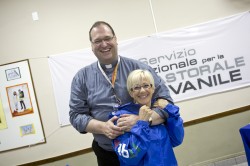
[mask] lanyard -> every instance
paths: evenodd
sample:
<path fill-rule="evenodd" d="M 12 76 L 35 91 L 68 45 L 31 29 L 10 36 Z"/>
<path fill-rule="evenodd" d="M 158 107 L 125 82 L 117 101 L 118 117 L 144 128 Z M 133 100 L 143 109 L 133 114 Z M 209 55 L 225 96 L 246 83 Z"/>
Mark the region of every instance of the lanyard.
<path fill-rule="evenodd" d="M 103 75 L 110 84 L 111 84 L 113 93 L 116 100 L 117 104 L 115 104 L 114 108 L 112 109 L 117 110 L 118 106 L 121 105 L 121 101 L 117 96 L 114 89 L 115 82 L 117 75 L 118 66 L 120 61 L 120 57 L 118 57 L 118 61 L 112 74 L 112 80 L 110 81 L 108 77 L 104 71 L 103 70 L 98 60 L 98 66 L 101 71 Z"/>
<path fill-rule="evenodd" d="M 104 71 L 103 70 L 98 60 L 98 66 L 101 71 L 103 75 L 106 79 L 111 85 L 114 89 L 115 82 L 117 75 L 118 66 L 120 61 L 120 57 L 118 57 L 118 61 L 112 74 L 112 80 L 110 81 L 108 77 Z"/>
<path fill-rule="evenodd" d="M 114 86 L 117 74 L 118 64 L 119 63 L 117 63 L 114 70 L 112 74 L 112 83 L 114 89 Z"/>

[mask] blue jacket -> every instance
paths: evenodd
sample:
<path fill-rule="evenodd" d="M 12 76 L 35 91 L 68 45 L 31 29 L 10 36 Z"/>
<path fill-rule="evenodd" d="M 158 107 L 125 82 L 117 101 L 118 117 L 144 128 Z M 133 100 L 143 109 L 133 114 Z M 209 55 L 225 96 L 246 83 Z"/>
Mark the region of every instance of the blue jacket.
<path fill-rule="evenodd" d="M 178 166 L 177 161 L 174 154 L 173 147 L 180 145 L 182 143 L 184 136 L 184 132 L 183 121 L 179 113 L 179 107 L 169 104 L 163 109 L 168 113 L 169 117 L 167 118 L 165 123 L 153 126 L 149 126 L 149 123 L 145 121 L 139 121 L 132 127 L 130 132 L 127 132 L 112 141 L 112 145 L 120 161 L 120 166 Z M 125 114 L 134 114 L 138 115 L 141 106 L 137 104 L 132 103 L 128 103 L 128 104 L 121 106 L 118 111 L 111 115 L 120 117 L 120 115 Z"/>

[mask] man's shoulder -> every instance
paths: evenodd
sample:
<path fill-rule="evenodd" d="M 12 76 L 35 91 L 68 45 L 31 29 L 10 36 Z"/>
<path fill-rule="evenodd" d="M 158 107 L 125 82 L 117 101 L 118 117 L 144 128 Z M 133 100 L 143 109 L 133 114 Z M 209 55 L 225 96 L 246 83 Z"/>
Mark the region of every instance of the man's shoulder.
<path fill-rule="evenodd" d="M 123 56 L 120 56 L 121 60 L 135 62 L 136 63 L 140 62 L 138 63 L 143 63 L 138 60 L 127 57 Z"/>
<path fill-rule="evenodd" d="M 143 68 L 146 67 L 146 68 L 149 67 L 148 65 L 138 60 L 126 57 L 122 56 L 120 56 L 121 60 L 122 61 L 123 61 L 127 64 L 132 64 L 136 66 L 143 67 Z"/>

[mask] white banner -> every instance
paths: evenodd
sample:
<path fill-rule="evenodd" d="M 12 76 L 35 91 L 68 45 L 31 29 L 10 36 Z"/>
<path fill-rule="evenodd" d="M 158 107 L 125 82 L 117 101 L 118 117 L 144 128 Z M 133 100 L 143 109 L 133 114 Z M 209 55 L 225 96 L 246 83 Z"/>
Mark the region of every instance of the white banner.
<path fill-rule="evenodd" d="M 250 13 L 247 12 L 225 18 L 169 32 L 159 33 L 156 35 L 134 39 L 119 43 L 119 55 L 139 60 L 151 66 L 162 78 L 166 83 L 175 102 L 234 89 L 250 85 L 250 74 L 246 71 L 250 71 Z M 69 110 L 69 98 L 71 81 L 76 72 L 81 68 L 95 61 L 96 57 L 92 53 L 91 49 L 86 49 L 73 52 L 61 54 L 56 56 L 51 56 L 49 60 L 55 95 L 57 108 L 61 125 L 65 125 L 69 124 L 68 114 Z"/>

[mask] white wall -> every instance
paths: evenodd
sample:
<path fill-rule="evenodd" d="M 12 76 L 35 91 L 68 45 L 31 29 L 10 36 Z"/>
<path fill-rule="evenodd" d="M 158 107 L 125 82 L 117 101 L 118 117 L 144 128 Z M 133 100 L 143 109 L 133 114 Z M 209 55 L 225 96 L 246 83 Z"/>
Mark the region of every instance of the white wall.
<path fill-rule="evenodd" d="M 90 47 L 88 36 L 88 32 L 91 25 L 98 20 L 104 20 L 110 23 L 116 32 L 119 41 L 125 40 L 141 36 L 151 35 L 156 32 L 155 25 L 159 32 L 180 28 L 243 12 L 250 10 L 250 0 L 188 0 L 184 1 L 180 0 L 152 0 L 152 5 L 156 23 L 154 24 L 149 0 L 90 0 L 74 0 L 70 1 L 64 0 L 0 0 L 0 64 L 11 63 L 19 60 L 28 59 L 30 60 L 32 74 L 42 121 L 47 142 L 44 144 L 18 149 L 0 153 L 0 165 L 15 165 L 45 159 L 80 150 L 89 146 L 92 139 L 92 135 L 81 135 L 74 130 L 70 125 L 62 128 L 59 126 L 47 57 L 51 55 Z M 208 105 L 214 105 L 224 111 L 243 106 L 249 103 L 250 95 L 250 88 L 244 88 L 238 90 L 204 97 L 179 103 L 183 111 L 182 115 L 185 121 L 189 121 L 189 114 L 195 114 L 196 110 L 203 109 Z M 31 15 L 34 11 L 38 12 L 39 20 L 33 21 Z M 186 161 L 189 157 L 178 152 L 178 156 L 181 156 L 181 161 Z M 238 152 L 243 150 L 242 145 L 239 149 L 232 149 L 230 153 Z M 200 161 L 207 160 L 205 153 L 202 158 L 191 161 Z M 225 150 L 217 155 L 224 155 L 229 152 Z M 192 135 L 185 140 L 192 140 Z M 224 126 L 216 126 L 222 130 Z M 205 148 L 211 146 L 204 144 Z M 189 149 L 182 149 L 188 152 Z M 209 157 L 219 157 L 210 155 Z M 234 99 L 236 95 L 238 100 Z M 234 125 L 233 120 L 231 125 Z M 221 102 L 214 102 L 217 100 Z M 225 137 L 218 137 L 222 139 Z"/>

